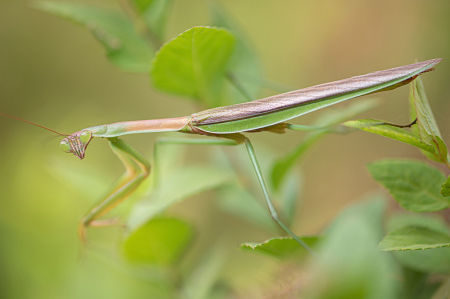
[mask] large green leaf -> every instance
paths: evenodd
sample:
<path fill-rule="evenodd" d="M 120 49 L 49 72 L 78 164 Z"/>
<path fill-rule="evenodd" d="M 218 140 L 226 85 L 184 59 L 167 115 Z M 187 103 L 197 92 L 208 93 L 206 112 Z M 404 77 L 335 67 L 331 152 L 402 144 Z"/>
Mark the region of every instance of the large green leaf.
<path fill-rule="evenodd" d="M 125 257 L 130 261 L 136 263 L 142 263 L 160 265 L 170 265 L 177 261 L 188 245 L 193 235 L 193 231 L 190 225 L 185 222 L 178 219 L 170 218 L 156 218 L 148 222 L 127 236 L 123 241 L 123 252 Z"/>
<path fill-rule="evenodd" d="M 149 198 L 140 201 L 134 206 L 128 221 L 128 225 L 132 231 L 141 226 L 176 203 L 189 197 L 207 190 L 215 189 L 234 180 L 232 173 L 216 167 L 204 166 L 186 166 L 178 170 L 170 175 L 165 177 L 165 180 L 160 182 L 153 191 Z"/>
<path fill-rule="evenodd" d="M 270 256 L 275 257 L 281 259 L 292 259 L 302 261 L 310 255 L 298 242 L 291 238 L 287 237 L 276 237 L 278 238 L 273 238 L 260 243 L 247 242 L 240 245 L 240 248 L 243 250 L 253 252 Z M 311 247 L 315 246 L 319 239 L 318 237 L 312 236 L 305 237 L 300 238 Z"/>
<path fill-rule="evenodd" d="M 285 156 L 277 160 L 273 165 L 271 173 L 271 179 L 274 189 L 278 191 L 286 176 L 298 160 L 303 156 L 305 152 L 320 140 L 328 133 L 333 131 L 323 129 L 308 134 L 300 144 Z M 338 109 L 325 113 L 317 119 L 314 125 L 320 128 L 329 127 L 335 125 L 366 111 L 374 107 L 378 103 L 374 100 L 366 100 L 368 101 L 356 102 L 343 109 Z"/>
<path fill-rule="evenodd" d="M 172 0 L 131 0 L 138 13 L 143 19 L 148 27 L 151 31 L 151 33 L 156 35 L 160 39 L 162 39 L 166 25 L 166 23 L 172 2 Z"/>
<path fill-rule="evenodd" d="M 391 299 L 398 298 L 399 284 L 396 280 L 391 278 L 400 274 L 397 266 L 391 256 L 377 250 L 376 246 L 379 241 L 382 228 L 381 221 L 383 212 L 386 205 L 383 200 L 377 199 L 357 205 L 343 212 L 326 232 L 322 238 L 318 251 L 318 259 L 312 261 L 307 289 L 303 297 L 312 299 L 321 298 L 333 299 L 352 298 L 376 298 Z"/>
<path fill-rule="evenodd" d="M 262 72 L 262 68 L 258 59 L 258 56 L 255 52 L 248 38 L 244 33 L 238 24 L 217 1 L 211 1 L 209 4 L 212 16 L 212 25 L 214 26 L 226 28 L 232 32 L 236 37 L 236 46 L 227 69 L 229 81 L 225 86 L 221 105 L 228 105 L 241 102 L 245 102 L 256 99 L 263 81 Z M 244 91 L 238 90 L 240 86 Z M 236 82 L 233 86 L 233 79 Z"/>
<path fill-rule="evenodd" d="M 441 171 L 425 163 L 411 160 L 394 160 L 388 159 L 368 164 L 368 169 L 374 179 L 389 190 L 394 199 L 404 208 L 413 212 L 430 212 L 442 210 L 448 208 L 450 204 L 449 200 L 445 199 L 439 192 L 442 184 L 445 181 L 445 177 Z"/>
<path fill-rule="evenodd" d="M 371 119 L 358 119 L 360 120 L 348 121 L 343 124 L 350 127 L 359 129 L 376 134 L 396 140 L 415 146 L 423 150 L 425 150 L 433 154 L 435 153 L 433 146 L 429 144 L 424 142 L 419 138 L 403 129 L 396 127 L 388 125 L 384 125 L 385 122 L 381 120 Z"/>
<path fill-rule="evenodd" d="M 92 5 L 61 2 L 46 1 L 34 5 L 34 7 L 42 11 L 67 19 L 83 26 L 89 30 L 93 35 L 106 49 L 108 59 L 114 64 L 125 71 L 144 73 L 148 72 L 154 52 L 139 36 L 135 31 L 133 25 L 123 13 L 110 9 L 97 7 Z"/>
<path fill-rule="evenodd" d="M 423 249 L 434 249 L 440 247 L 450 247 L 450 236 L 437 231 L 432 230 L 428 228 L 413 226 L 406 226 L 389 233 L 380 243 L 378 248 L 383 251 L 412 250 Z"/>
<path fill-rule="evenodd" d="M 163 91 L 188 97 L 201 102 L 209 107 L 213 107 L 219 104 L 220 94 L 225 77 L 225 70 L 234 46 L 234 38 L 232 34 L 226 30 L 222 29 L 205 27 L 195 27 L 186 31 L 165 44 L 157 53 L 152 63 L 150 74 L 154 87 Z"/>
<path fill-rule="evenodd" d="M 435 149 L 435 151 L 438 155 L 438 159 L 425 155 L 435 161 L 448 164 L 450 160 L 446 144 L 443 140 L 436 121 L 428 101 L 421 78 L 420 77 L 413 81 L 411 87 L 414 98 L 414 103 L 416 111 L 418 128 L 421 139 L 426 143 L 432 145 Z"/>

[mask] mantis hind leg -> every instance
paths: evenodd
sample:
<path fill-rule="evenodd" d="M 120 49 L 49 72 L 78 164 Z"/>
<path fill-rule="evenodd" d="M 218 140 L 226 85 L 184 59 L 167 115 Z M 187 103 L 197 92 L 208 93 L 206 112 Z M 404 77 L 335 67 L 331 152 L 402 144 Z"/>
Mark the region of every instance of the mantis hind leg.
<path fill-rule="evenodd" d="M 111 148 L 121 161 L 125 167 L 125 171 L 112 187 L 107 196 L 82 219 L 79 228 L 79 235 L 82 240 L 86 240 L 86 228 L 93 227 L 107 226 L 115 223 L 115 219 L 105 220 L 100 220 L 98 219 L 132 194 L 133 192 L 150 173 L 150 164 L 145 157 L 127 143 L 119 138 L 108 138 Z"/>
<path fill-rule="evenodd" d="M 314 252 L 312 250 L 303 240 L 298 237 L 278 218 L 278 214 L 270 198 L 270 195 L 262 174 L 260 167 L 255 154 L 254 149 L 249 139 L 245 138 L 245 143 L 249 156 L 254 168 L 259 182 L 263 191 L 267 206 L 271 215 L 273 219 L 282 229 L 296 241 L 312 255 L 315 256 Z"/>

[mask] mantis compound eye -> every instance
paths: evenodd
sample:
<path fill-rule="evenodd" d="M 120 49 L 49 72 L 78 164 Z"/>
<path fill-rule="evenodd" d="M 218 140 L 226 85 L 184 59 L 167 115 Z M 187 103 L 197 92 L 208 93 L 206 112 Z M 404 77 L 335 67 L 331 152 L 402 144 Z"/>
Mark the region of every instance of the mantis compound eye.
<path fill-rule="evenodd" d="M 61 150 L 67 153 L 70 153 L 71 151 L 71 147 L 69 143 L 66 139 L 64 139 L 60 142 L 60 146 Z"/>
<path fill-rule="evenodd" d="M 83 144 L 87 144 L 90 140 L 92 138 L 92 134 L 91 131 L 87 130 L 83 131 L 82 131 L 80 135 L 80 140 Z"/>

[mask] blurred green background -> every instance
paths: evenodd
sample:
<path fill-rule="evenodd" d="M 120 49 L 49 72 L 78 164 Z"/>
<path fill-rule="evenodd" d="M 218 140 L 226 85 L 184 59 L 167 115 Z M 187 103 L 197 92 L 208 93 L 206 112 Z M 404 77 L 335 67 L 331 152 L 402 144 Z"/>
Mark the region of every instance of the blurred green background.
<path fill-rule="evenodd" d="M 168 293 L 163 284 L 149 283 L 149 272 L 123 266 L 119 261 L 121 257 L 111 245 L 119 241 L 121 229 L 117 228 L 91 230 L 89 234 L 94 243 L 88 254 L 82 254 L 76 232 L 78 221 L 101 196 L 106 188 L 122 171 L 121 165 L 103 140 L 94 140 L 83 162 L 59 150 L 59 138 L 53 139 L 51 133 L 11 119 L 0 118 L 1 129 L 0 158 L 0 298 L 158 298 Z M 241 1 L 227 0 L 220 3 L 243 29 L 260 58 L 266 78 L 297 88 L 301 88 L 375 71 L 440 57 L 444 58 L 435 71 L 423 77 L 430 101 L 444 138 L 448 138 L 450 120 L 445 116 L 450 107 L 450 68 L 446 59 L 450 53 L 450 1 L 435 1 Z M 148 76 L 124 73 L 108 62 L 104 55 L 104 49 L 87 31 L 71 23 L 29 8 L 30 1 L 2 0 L 0 4 L 0 111 L 38 123 L 64 133 L 71 133 L 90 126 L 120 121 L 183 116 L 196 112 L 201 108 L 188 101 L 152 90 Z M 302 235 L 317 234 L 346 206 L 357 201 L 369 192 L 379 188 L 366 171 L 364 164 L 385 157 L 414 157 L 422 159 L 420 152 L 409 146 L 360 131 L 346 136 L 330 136 L 311 152 L 301 165 L 304 178 L 303 200 L 292 230 Z M 174 207 L 170 212 L 195 225 L 196 232 L 194 248 L 207 247 L 218 240 L 232 249 L 222 274 L 238 292 L 236 296 L 259 298 L 256 290 L 271 288 L 266 285 L 270 275 L 273 283 L 290 270 L 268 271 L 277 266 L 271 260 L 239 251 L 237 246 L 244 241 L 261 241 L 274 236 L 255 229 L 251 224 L 218 209 L 209 192 L 192 198 Z M 168 19 L 167 40 L 192 27 L 210 23 L 207 1 L 175 1 Z M 376 95 L 384 101 L 380 106 L 362 115 L 398 123 L 408 123 L 408 88 L 404 87 L 393 91 Z M 292 132 L 285 135 L 259 134 L 251 136 L 257 146 L 263 144 L 280 155 L 294 146 L 303 134 Z M 154 135 L 131 135 L 124 139 L 150 157 Z M 71 180 L 61 174 L 63 168 L 90 177 L 89 186 L 83 181 Z M 193 163 L 202 159 L 202 146 L 188 152 Z M 294 120 L 299 124 L 309 124 L 317 115 L 313 114 Z M 189 251 L 181 263 L 190 264 L 199 257 Z M 98 0 L 98 4 L 118 7 L 118 1 Z M 263 90 L 261 97 L 272 95 L 275 91 Z M 390 210 L 398 209 L 397 204 L 391 201 Z"/>

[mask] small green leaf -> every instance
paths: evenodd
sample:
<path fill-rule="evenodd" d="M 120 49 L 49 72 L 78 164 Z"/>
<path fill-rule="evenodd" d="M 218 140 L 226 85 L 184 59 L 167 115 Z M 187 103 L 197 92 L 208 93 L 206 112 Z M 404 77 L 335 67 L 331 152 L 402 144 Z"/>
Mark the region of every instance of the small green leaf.
<path fill-rule="evenodd" d="M 443 185 L 442 185 L 440 193 L 441 193 L 441 195 L 445 197 L 449 197 L 450 195 L 450 176 L 449 176 Z"/>
<path fill-rule="evenodd" d="M 440 247 L 450 247 L 450 236 L 437 231 L 432 230 L 428 228 L 413 226 L 407 226 L 393 231 L 386 236 L 379 244 L 378 249 L 383 251 L 387 251 L 429 249 L 434 249 Z"/>
<path fill-rule="evenodd" d="M 300 245 L 294 239 L 286 237 L 278 237 L 267 240 L 261 243 L 255 243 L 249 242 L 241 244 L 240 248 L 244 250 L 258 253 L 262 254 L 267 255 L 281 259 L 294 259 L 302 261 L 310 254 Z M 315 246 L 319 239 L 318 237 L 314 236 L 309 236 L 307 237 L 301 237 L 301 239 L 307 243 L 311 247 Z"/>
<path fill-rule="evenodd" d="M 372 119 L 358 119 L 360 120 L 349 121 L 345 122 L 344 125 L 350 127 L 356 128 L 362 130 L 376 134 L 396 140 L 415 146 L 419 148 L 427 151 L 433 154 L 435 153 L 433 146 L 424 142 L 419 138 L 403 129 L 396 127 L 388 125 L 383 125 L 384 121 L 380 120 Z"/>
<path fill-rule="evenodd" d="M 442 210 L 448 208 L 450 204 L 448 200 L 441 196 L 439 192 L 441 183 L 446 180 L 441 171 L 422 162 L 410 160 L 392 160 L 388 159 L 369 164 L 367 166 L 370 173 L 375 180 L 389 190 L 394 199 L 405 209 L 414 212 L 432 212 Z"/>
<path fill-rule="evenodd" d="M 411 83 L 411 92 L 414 97 L 414 101 L 417 117 L 417 122 L 420 136 L 422 141 L 433 146 L 439 158 L 438 162 L 444 163 L 448 164 L 450 160 L 446 144 L 443 140 L 436 121 L 428 101 L 424 88 L 423 83 L 420 77 L 419 77 Z"/>
<path fill-rule="evenodd" d="M 131 0 L 135 7 L 137 11 L 143 18 L 146 24 L 155 35 L 160 39 L 162 39 L 171 5 L 173 0 Z"/>
<path fill-rule="evenodd" d="M 168 176 L 158 185 L 149 198 L 142 200 L 135 205 L 132 210 L 128 221 L 128 225 L 132 231 L 136 229 L 167 209 L 178 202 L 201 192 L 217 188 L 232 181 L 235 177 L 229 172 L 215 167 L 205 166 L 188 166 L 180 169 Z"/>
<path fill-rule="evenodd" d="M 304 154 L 304 153 L 321 139 L 331 131 L 323 130 L 318 130 L 320 131 L 313 132 L 305 136 L 304 140 L 293 150 L 285 156 L 275 161 L 272 168 L 271 177 L 272 183 L 276 191 L 279 189 L 286 176 L 295 164 Z M 330 111 L 321 115 L 313 125 L 321 128 L 333 126 L 368 110 L 374 107 L 378 103 L 374 100 L 365 100 L 367 101 L 356 102 L 343 109 L 338 109 L 334 111 Z"/>
<path fill-rule="evenodd" d="M 136 263 L 142 263 L 160 265 L 170 265 L 177 261 L 186 248 L 193 236 L 193 231 L 190 225 L 185 222 L 178 219 L 170 218 L 153 219 L 134 231 L 123 240 L 123 252 L 127 260 Z"/>
<path fill-rule="evenodd" d="M 219 103 L 220 93 L 224 80 L 226 67 L 233 50 L 234 44 L 234 36 L 226 30 L 222 29 L 205 27 L 195 27 L 186 31 L 170 41 L 163 46 L 156 55 L 152 63 L 150 74 L 154 87 L 163 91 L 188 97 L 201 102 L 209 107 L 215 106 Z"/>
<path fill-rule="evenodd" d="M 106 49 L 108 59 L 119 68 L 131 72 L 144 73 L 148 72 L 154 52 L 139 36 L 135 31 L 132 23 L 121 12 L 105 8 L 102 8 L 90 5 L 64 2 L 45 1 L 34 5 L 34 7 L 40 10 L 69 20 L 86 27 L 94 36 Z"/>
<path fill-rule="evenodd" d="M 450 273 L 450 247 L 444 247 L 431 250 L 410 250 L 393 252 L 394 256 L 406 267 L 425 273 Z M 424 216 L 417 214 L 399 214 L 401 215 L 396 215 L 389 221 L 388 226 L 389 232 L 393 232 L 407 226 L 410 227 L 424 229 L 432 231 L 436 233 L 449 236 L 450 232 L 444 221 L 436 217 Z"/>

